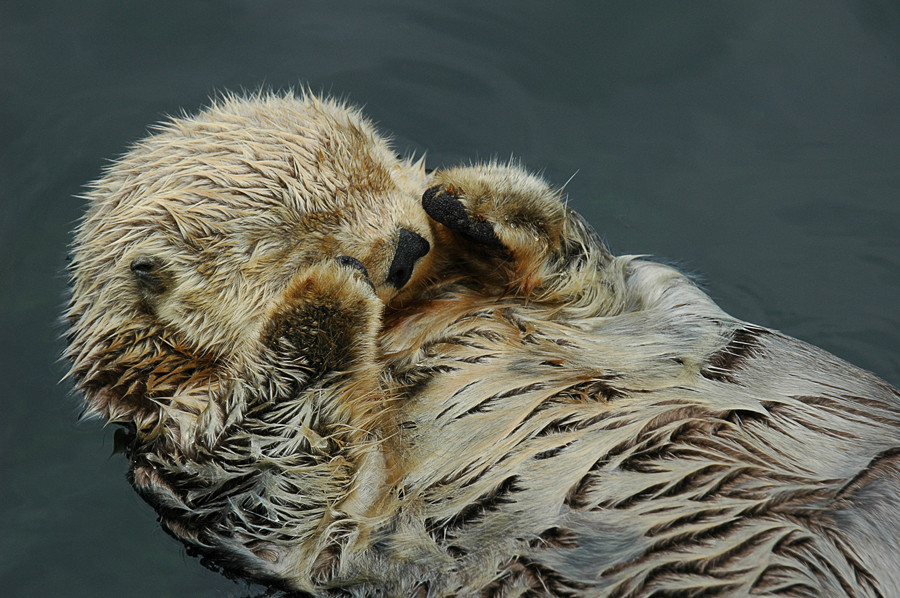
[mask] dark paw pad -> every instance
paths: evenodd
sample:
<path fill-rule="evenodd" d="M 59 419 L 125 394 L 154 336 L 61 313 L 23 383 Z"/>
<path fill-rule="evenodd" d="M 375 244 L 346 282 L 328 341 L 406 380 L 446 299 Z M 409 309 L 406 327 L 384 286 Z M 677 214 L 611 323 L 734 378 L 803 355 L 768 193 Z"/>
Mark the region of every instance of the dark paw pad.
<path fill-rule="evenodd" d="M 453 194 L 440 185 L 428 189 L 424 194 L 422 201 L 423 208 L 431 218 L 452 230 L 461 234 L 476 242 L 492 247 L 503 247 L 490 222 L 484 220 L 476 222 L 471 219 L 463 203 Z"/>

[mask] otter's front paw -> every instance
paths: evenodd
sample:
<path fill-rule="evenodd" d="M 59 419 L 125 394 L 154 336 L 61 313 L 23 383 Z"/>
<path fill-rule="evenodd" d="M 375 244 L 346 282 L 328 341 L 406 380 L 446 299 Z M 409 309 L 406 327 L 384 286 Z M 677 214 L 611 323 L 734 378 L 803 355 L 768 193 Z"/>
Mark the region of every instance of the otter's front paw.
<path fill-rule="evenodd" d="M 493 164 L 484 164 L 441 171 L 434 173 L 434 185 L 423 194 L 422 206 L 430 217 L 467 241 L 473 242 L 488 250 L 488 256 L 499 255 L 512 266 L 515 276 L 530 288 L 539 282 L 533 278 L 549 258 L 560 246 L 566 211 L 559 193 L 541 179 L 518 167 Z"/>
<path fill-rule="evenodd" d="M 489 220 L 474 220 L 475 215 L 470 213 L 460 196 L 460 190 L 451 184 L 433 186 L 427 190 L 423 196 L 423 207 L 431 218 L 473 241 L 491 247 L 504 247 L 494 230 L 494 226 Z"/>
<path fill-rule="evenodd" d="M 263 341 L 283 363 L 301 364 L 306 371 L 315 378 L 329 372 L 353 370 L 370 365 L 374 358 L 375 337 L 380 327 L 383 305 L 375 293 L 374 287 L 363 264 L 353 257 L 341 256 L 334 260 L 312 265 L 297 275 L 282 295 L 264 330 Z"/>
<path fill-rule="evenodd" d="M 493 164 L 484 164 L 468 167 L 461 167 L 435 172 L 434 185 L 423 194 L 423 207 L 430 217 L 457 233 L 471 240 L 489 247 L 503 247 L 514 258 L 534 253 L 535 244 L 546 250 L 557 241 L 565 220 L 565 207 L 558 192 L 541 179 L 518 167 Z"/>

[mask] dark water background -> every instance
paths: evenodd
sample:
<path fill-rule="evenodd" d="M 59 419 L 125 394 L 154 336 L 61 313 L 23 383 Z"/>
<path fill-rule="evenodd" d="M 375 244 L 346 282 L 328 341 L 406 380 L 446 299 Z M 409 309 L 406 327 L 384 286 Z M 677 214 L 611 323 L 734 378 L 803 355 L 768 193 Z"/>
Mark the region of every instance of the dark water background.
<path fill-rule="evenodd" d="M 571 204 L 589 218 L 617 253 L 649 253 L 695 273 L 726 311 L 824 347 L 898 384 L 900 378 L 900 3 L 895 1 L 721 2 L 383 2 L 3 0 L 0 4 L 0 469 L 0 594 L 7 596 L 242 596 L 258 591 L 207 572 L 159 529 L 152 513 L 125 484 L 125 459 L 112 453 L 112 431 L 94 423 L 76 423 L 77 400 L 68 393 L 56 319 L 64 300 L 64 266 L 70 230 L 85 206 L 74 196 L 115 156 L 165 114 L 197 110 L 217 91 L 304 84 L 360 102 L 402 150 L 427 151 L 430 166 L 511 154 L 568 188 Z"/>

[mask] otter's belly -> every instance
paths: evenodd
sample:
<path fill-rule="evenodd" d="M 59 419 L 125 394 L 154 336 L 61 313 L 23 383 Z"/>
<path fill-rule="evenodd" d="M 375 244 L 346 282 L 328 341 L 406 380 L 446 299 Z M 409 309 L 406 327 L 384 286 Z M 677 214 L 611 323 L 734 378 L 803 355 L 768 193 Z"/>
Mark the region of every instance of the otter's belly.
<path fill-rule="evenodd" d="M 687 592 L 718 588 L 724 595 L 770 592 L 793 584 L 816 594 L 853 588 L 861 594 L 900 587 L 900 581 L 879 546 L 900 554 L 900 533 L 893 531 L 900 511 L 900 403 L 898 392 L 880 379 L 800 341 L 702 309 L 647 310 L 572 324 L 556 322 L 542 307 L 495 299 L 481 303 L 463 298 L 436 306 L 414 321 L 415 340 L 396 329 L 385 334 L 385 349 L 394 351 L 392 375 L 407 392 L 396 445 L 402 477 L 403 512 L 381 546 L 400 551 L 405 539 L 417 538 L 443 574 L 434 584 L 507 591 L 543 587 L 558 595 L 649 595 L 658 590 Z M 873 529 L 881 529 L 882 539 L 871 541 Z"/>

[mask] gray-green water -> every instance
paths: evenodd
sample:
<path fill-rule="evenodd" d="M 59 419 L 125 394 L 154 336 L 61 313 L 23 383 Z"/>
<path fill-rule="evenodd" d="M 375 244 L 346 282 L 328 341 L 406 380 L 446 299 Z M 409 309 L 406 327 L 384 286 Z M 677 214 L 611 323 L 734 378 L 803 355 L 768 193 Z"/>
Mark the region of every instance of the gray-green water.
<path fill-rule="evenodd" d="M 731 313 L 815 343 L 898 384 L 900 371 L 900 5 L 895 0 L 782 2 L 364 2 L 5 0 L 0 4 L 0 370 L 0 594 L 8 596 L 243 596 L 257 591 L 206 571 L 158 528 L 153 514 L 126 485 L 124 459 L 112 453 L 112 431 L 93 423 L 76 424 L 77 400 L 68 394 L 55 320 L 64 301 L 66 248 L 70 229 L 84 207 L 74 194 L 163 114 L 197 110 L 218 90 L 306 84 L 360 102 L 402 150 L 428 151 L 429 165 L 511 154 L 568 188 L 570 203 L 592 221 L 617 253 L 651 253 L 698 275 L 712 296 Z"/>

